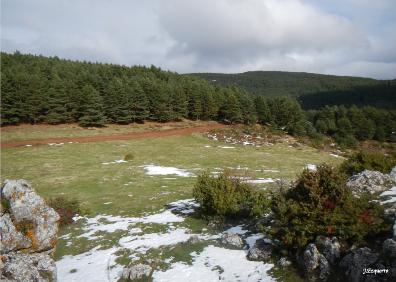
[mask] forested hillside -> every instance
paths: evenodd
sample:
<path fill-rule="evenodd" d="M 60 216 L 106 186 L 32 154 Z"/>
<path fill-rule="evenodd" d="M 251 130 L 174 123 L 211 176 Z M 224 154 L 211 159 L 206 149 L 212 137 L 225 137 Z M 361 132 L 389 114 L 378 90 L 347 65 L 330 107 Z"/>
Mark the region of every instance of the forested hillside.
<path fill-rule="evenodd" d="M 334 137 L 339 144 L 354 145 L 357 140 L 373 139 L 396 141 L 396 111 L 367 107 L 326 106 L 307 112 L 303 110 L 296 99 L 288 97 L 273 97 L 255 96 L 240 88 L 233 86 L 215 86 L 197 77 L 181 75 L 154 67 L 135 66 L 131 67 L 116 65 L 63 60 L 56 57 L 48 58 L 40 56 L 1 53 L 1 125 L 25 123 L 46 123 L 53 124 L 77 122 L 82 126 L 99 126 L 109 123 L 127 124 L 147 120 L 153 120 L 163 122 L 185 118 L 196 120 L 214 120 L 231 123 L 259 123 L 283 130 L 293 135 L 308 135 L 314 138 L 324 134 Z M 375 83 L 371 79 L 367 83 Z"/>
<path fill-rule="evenodd" d="M 384 81 L 367 78 L 351 77 L 327 75 L 308 73 L 282 72 L 276 71 L 252 71 L 238 74 L 204 73 L 200 73 L 190 74 L 193 76 L 203 78 L 213 85 L 220 85 L 225 86 L 234 85 L 242 88 L 253 94 L 267 97 L 284 96 L 298 97 L 298 99 L 304 108 L 309 109 L 321 107 L 328 105 L 342 105 L 349 106 L 353 105 L 366 106 L 367 105 L 391 109 L 396 108 L 396 80 L 390 80 Z"/>

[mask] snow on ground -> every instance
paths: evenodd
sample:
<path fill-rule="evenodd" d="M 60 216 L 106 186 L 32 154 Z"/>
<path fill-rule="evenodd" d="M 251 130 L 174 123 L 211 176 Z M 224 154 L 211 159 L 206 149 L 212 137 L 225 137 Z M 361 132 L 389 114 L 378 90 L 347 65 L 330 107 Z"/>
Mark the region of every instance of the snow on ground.
<path fill-rule="evenodd" d="M 271 178 L 260 178 L 256 179 L 246 180 L 246 182 L 254 184 L 258 184 L 271 183 L 275 182 L 275 180 Z"/>
<path fill-rule="evenodd" d="M 62 257 L 62 259 L 56 262 L 57 270 L 57 277 L 59 282 L 99 281 L 116 281 L 119 279 L 119 275 L 123 267 L 115 263 L 115 255 L 111 255 L 117 251 L 115 247 L 110 249 L 100 250 L 101 246 L 97 246 L 89 251 L 78 255 L 73 256 L 69 255 Z"/>
<path fill-rule="evenodd" d="M 104 165 L 114 164 L 127 163 L 127 161 L 120 159 L 121 160 L 117 160 L 109 162 L 102 162 L 103 166 Z"/>
<path fill-rule="evenodd" d="M 276 281 L 266 273 L 273 267 L 273 264 L 266 264 L 262 262 L 256 262 L 247 260 L 245 250 L 232 250 L 209 245 L 200 253 L 195 252 L 191 253 L 193 260 L 191 266 L 183 262 L 172 263 L 170 269 L 163 271 L 155 271 L 153 274 L 153 280 L 163 282 L 177 282 L 194 281 L 198 282 L 237 281 Z"/>
<path fill-rule="evenodd" d="M 243 226 L 241 225 L 237 225 L 239 226 L 235 226 L 230 228 L 226 230 L 225 231 L 225 232 L 239 234 L 244 234 L 248 232 L 248 230 L 243 229 Z"/>
<path fill-rule="evenodd" d="M 307 169 L 311 171 L 316 171 L 317 170 L 317 166 L 313 164 L 308 164 L 304 167 Z"/>
<path fill-rule="evenodd" d="M 145 254 L 148 250 L 173 245 L 187 241 L 193 236 L 198 235 L 199 239 L 204 241 L 215 240 L 221 238 L 221 233 L 212 235 L 204 233 L 192 234 L 190 229 L 183 227 L 176 227 L 171 224 L 181 222 L 185 219 L 182 215 L 192 213 L 199 205 L 192 199 L 183 199 L 169 204 L 167 209 L 161 210 L 157 213 L 140 217 L 128 217 L 105 215 L 99 215 L 92 218 L 78 217 L 74 220 L 83 220 L 83 234 L 78 237 L 85 237 L 92 240 L 100 237 L 95 235 L 99 231 L 111 233 L 117 230 L 129 231 L 125 236 L 121 237 L 115 245 L 106 249 L 101 249 L 100 245 L 86 252 L 74 256 L 68 255 L 63 257 L 57 262 L 58 276 L 58 281 L 118 281 L 123 267 L 115 262 L 117 257 L 116 253 L 125 249 L 132 251 L 129 257 L 133 261 L 139 258 L 139 254 Z M 182 262 L 171 263 L 171 259 L 167 262 L 170 268 L 164 271 L 156 270 L 153 275 L 154 281 L 206 281 L 274 281 L 266 272 L 274 266 L 260 262 L 253 262 L 246 259 L 247 250 L 234 250 L 208 245 L 201 253 L 191 252 L 192 265 Z M 250 248 L 258 238 L 263 238 L 260 234 L 247 235 L 249 231 L 244 229 L 243 224 L 229 228 L 225 231 L 246 236 L 246 241 Z M 150 224 L 154 223 L 167 225 L 167 230 L 155 233 L 144 233 L 140 227 L 135 227 L 136 223 Z M 71 234 L 62 235 L 62 240 L 68 240 L 67 245 L 72 246 Z"/>
<path fill-rule="evenodd" d="M 396 186 L 395 186 L 390 189 L 380 194 L 380 197 L 385 197 L 389 199 L 382 201 L 381 200 L 381 204 L 392 203 L 396 202 Z"/>
<path fill-rule="evenodd" d="M 140 166 L 144 168 L 146 174 L 149 175 L 175 175 L 183 177 L 189 177 L 193 176 L 193 174 L 184 169 L 181 169 L 173 167 L 168 167 L 153 165 L 143 165 L 145 166 Z"/>
<path fill-rule="evenodd" d="M 111 233 L 117 230 L 128 230 L 129 228 L 137 223 L 152 224 L 154 223 L 159 224 L 165 224 L 184 221 L 184 217 L 177 215 L 173 213 L 169 210 L 165 210 L 159 213 L 150 215 L 143 217 L 128 217 L 105 215 L 98 215 L 92 218 L 87 218 L 81 217 L 77 219 L 85 219 L 85 224 L 83 228 L 85 232 L 78 237 L 84 237 L 92 240 L 98 238 L 97 232 L 106 232 Z"/>
<path fill-rule="evenodd" d="M 232 149 L 237 147 L 225 146 L 219 146 L 220 148 L 227 149 Z"/>
<path fill-rule="evenodd" d="M 152 233 L 144 234 L 141 236 L 125 236 L 119 240 L 119 244 L 121 247 L 141 253 L 146 253 L 149 249 L 158 248 L 162 246 L 174 245 L 182 242 L 186 242 L 194 234 L 191 234 L 189 229 L 183 228 L 179 228 L 177 229 L 171 230 L 166 233 Z"/>
<path fill-rule="evenodd" d="M 344 157 L 336 154 L 330 153 L 329 155 L 336 158 L 343 158 L 344 160 Z"/>

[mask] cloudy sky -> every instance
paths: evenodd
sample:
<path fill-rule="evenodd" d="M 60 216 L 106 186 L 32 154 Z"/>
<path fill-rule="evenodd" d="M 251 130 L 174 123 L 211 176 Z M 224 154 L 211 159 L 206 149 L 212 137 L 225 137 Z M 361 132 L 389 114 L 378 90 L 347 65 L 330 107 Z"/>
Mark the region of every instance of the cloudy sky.
<path fill-rule="evenodd" d="M 385 79 L 396 78 L 396 0 L 144 0 L 1 0 L 1 50 L 8 52 L 18 50 L 24 53 L 42 54 L 64 58 L 134 65 L 154 65 L 182 73 L 191 72 L 241 72 L 251 70 L 275 70 L 298 71 L 343 75 L 353 75 Z"/>

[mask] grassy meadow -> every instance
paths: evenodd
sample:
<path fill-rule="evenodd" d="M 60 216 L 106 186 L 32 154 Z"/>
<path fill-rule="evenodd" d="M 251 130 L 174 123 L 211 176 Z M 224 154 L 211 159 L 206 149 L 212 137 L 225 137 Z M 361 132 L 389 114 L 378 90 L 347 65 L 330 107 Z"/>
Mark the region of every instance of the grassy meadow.
<path fill-rule="evenodd" d="M 60 146 L 43 145 L 30 147 L 4 148 L 1 155 L 1 172 L 2 180 L 23 178 L 31 182 L 38 194 L 46 198 L 60 195 L 79 199 L 89 212 L 89 216 L 106 215 L 129 217 L 139 217 L 157 212 L 167 204 L 178 200 L 192 198 L 192 190 L 196 179 L 194 176 L 205 170 L 216 173 L 225 168 L 253 178 L 266 178 L 292 180 L 300 173 L 307 164 L 319 164 L 325 162 L 335 164 L 343 160 L 306 146 L 297 148 L 282 144 L 259 147 L 227 144 L 211 140 L 200 134 L 124 141 L 116 141 L 89 143 L 66 143 Z M 94 240 L 80 237 L 84 232 L 83 223 L 77 222 L 61 229 L 55 258 L 59 259 L 66 255 L 76 255 L 90 250 L 99 245 L 101 249 L 110 248 L 129 231 L 100 232 Z M 175 260 L 187 261 L 190 253 L 204 247 L 205 242 L 192 245 L 175 246 L 149 250 L 145 257 L 161 258 L 165 259 L 171 257 Z M 168 175 L 147 175 L 143 166 L 151 164 L 166 167 L 174 167 L 188 171 L 194 175 L 187 177 Z M 188 216 L 185 221 L 173 225 L 178 228 L 187 228 L 194 233 L 206 229 L 206 221 Z M 43 128 L 41 133 L 20 132 L 18 136 L 32 137 L 37 136 L 53 136 L 59 134 L 59 129 Z M 166 226 L 155 224 L 138 224 L 144 233 L 161 232 L 165 230 Z M 127 251 L 117 251 L 117 264 L 127 264 L 131 253 Z M 16 133 L 4 131 L 2 140 L 15 139 Z M 117 160 L 122 160 L 128 154 L 133 155 L 133 159 L 120 163 L 111 163 Z M 257 184 L 264 188 L 272 184 Z M 112 134 L 103 129 L 102 134 Z"/>

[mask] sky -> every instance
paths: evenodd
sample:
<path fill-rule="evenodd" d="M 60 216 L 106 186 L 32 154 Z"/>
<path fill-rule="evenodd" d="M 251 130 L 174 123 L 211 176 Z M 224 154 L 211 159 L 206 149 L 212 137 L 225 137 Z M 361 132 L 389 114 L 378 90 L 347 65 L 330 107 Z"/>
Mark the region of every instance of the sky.
<path fill-rule="evenodd" d="M 18 50 L 23 53 L 38 54 L 70 59 L 130 65 L 153 65 L 180 73 L 201 72 L 216 72 L 233 73 L 258 70 L 292 71 L 370 77 L 380 79 L 396 79 L 396 0 L 169 0 L 1 0 L 1 50 L 9 53 Z"/>

